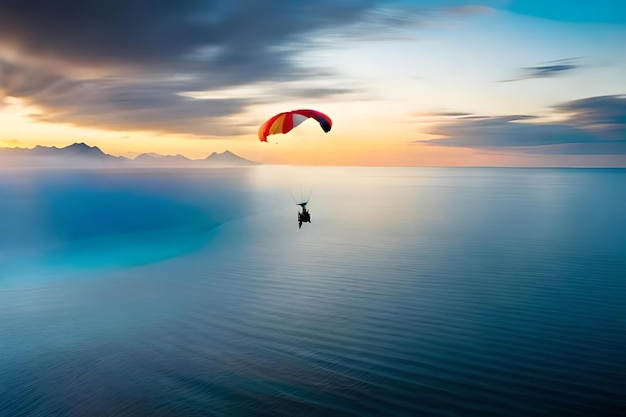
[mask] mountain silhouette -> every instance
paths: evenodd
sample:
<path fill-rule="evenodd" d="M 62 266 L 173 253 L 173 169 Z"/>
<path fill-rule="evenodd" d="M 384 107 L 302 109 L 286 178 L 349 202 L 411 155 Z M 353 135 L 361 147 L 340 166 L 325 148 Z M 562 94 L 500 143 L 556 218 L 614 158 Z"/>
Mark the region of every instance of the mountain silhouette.
<path fill-rule="evenodd" d="M 139 167 L 143 166 L 160 167 L 219 167 L 256 165 L 257 163 L 238 156 L 229 151 L 218 153 L 214 152 L 205 159 L 192 160 L 182 155 L 162 155 L 154 153 L 147 153 L 141 154 L 132 159 L 110 155 L 104 152 L 96 146 L 90 146 L 80 141 L 65 147 L 47 146 L 38 145 L 33 148 L 0 148 L 0 167 L 65 167 L 69 168 L 78 167 L 82 168 L 93 167 Z"/>
<path fill-rule="evenodd" d="M 72 156 L 82 157 L 99 158 L 109 158 L 113 156 L 105 154 L 102 150 L 95 146 L 90 146 L 82 142 L 80 143 L 75 143 L 66 147 L 60 149 L 65 155 Z"/>
<path fill-rule="evenodd" d="M 145 153 L 137 156 L 133 159 L 133 163 L 141 165 L 158 166 L 181 166 L 190 165 L 193 161 L 180 154 L 176 155 L 162 155 L 154 153 Z"/>
<path fill-rule="evenodd" d="M 232 166 L 255 165 L 259 163 L 251 161 L 245 159 L 227 150 L 221 153 L 212 152 L 209 156 L 203 160 L 216 165 Z"/>

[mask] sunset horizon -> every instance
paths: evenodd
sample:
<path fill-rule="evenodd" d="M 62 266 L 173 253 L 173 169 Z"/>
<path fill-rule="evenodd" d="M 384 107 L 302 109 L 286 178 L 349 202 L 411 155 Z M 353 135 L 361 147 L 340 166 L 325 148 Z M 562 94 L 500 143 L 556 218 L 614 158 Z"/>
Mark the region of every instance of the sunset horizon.
<path fill-rule="evenodd" d="M 5 17 L 0 33 L 0 147 L 62 146 L 83 141 L 119 157 L 151 152 L 197 158 L 215 151 L 228 150 L 265 164 L 375 166 L 626 166 L 626 55 L 622 52 L 626 31 L 625 5 L 617 1 L 544 3 L 531 1 L 393 1 L 325 3 L 312 7 L 303 2 L 260 7 L 244 2 L 206 4 L 202 2 L 126 7 L 121 3 L 93 5 L 67 0 L 50 9 L 44 2 L 0 3 L 0 15 Z M 259 141 L 256 134 L 258 127 L 275 113 L 302 108 L 316 109 L 331 116 L 334 128 L 326 134 L 312 120 L 285 135 L 272 136 L 267 144 Z M 80 29 L 81 37 L 71 35 Z"/>
<path fill-rule="evenodd" d="M 609 165 L 593 164 L 593 158 L 577 163 L 574 161 L 568 165 L 566 162 L 559 165 L 542 165 L 538 163 L 533 165 L 531 160 L 525 163 L 496 165 L 498 164 L 485 165 L 466 163 L 468 164 L 447 165 L 437 164 L 409 165 L 411 164 L 403 165 L 399 164 L 393 165 L 373 162 L 369 163 L 328 163 L 328 161 L 321 161 L 321 163 L 295 163 L 283 160 L 276 162 L 263 162 L 255 160 L 232 150 L 228 148 L 224 148 L 219 150 L 209 150 L 204 154 L 198 153 L 197 156 L 191 156 L 180 153 L 162 153 L 146 151 L 140 152 L 129 152 L 118 154 L 108 152 L 100 146 L 90 144 L 82 141 L 77 142 L 69 142 L 57 144 L 43 145 L 36 144 L 29 147 L 21 146 L 0 146 L 0 151 L 15 149 L 32 150 L 38 147 L 63 149 L 71 147 L 75 145 L 84 145 L 98 149 L 107 155 L 127 159 L 132 161 L 138 157 L 148 155 L 156 155 L 166 157 L 182 157 L 190 161 L 201 161 L 213 154 L 231 153 L 238 157 L 257 164 L 270 165 L 276 165 L 312 167 L 369 167 L 424 168 L 540 168 L 610 168 L 621 169 L 626 168 L 626 162 L 623 164 Z M 19 160 L 13 166 L 20 166 Z M 11 158 L 10 154 L 3 156 Z"/>

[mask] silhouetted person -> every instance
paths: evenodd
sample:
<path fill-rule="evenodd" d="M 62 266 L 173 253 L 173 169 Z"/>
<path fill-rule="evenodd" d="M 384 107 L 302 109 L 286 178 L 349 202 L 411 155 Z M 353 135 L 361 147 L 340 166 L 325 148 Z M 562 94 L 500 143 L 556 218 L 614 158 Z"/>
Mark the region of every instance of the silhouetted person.
<path fill-rule="evenodd" d="M 311 223 L 309 211 L 305 208 L 306 203 L 302 203 L 304 204 L 299 204 L 302 208 L 303 209 L 302 213 L 298 213 L 298 220 L 299 228 L 301 228 L 302 224 L 306 222 Z"/>

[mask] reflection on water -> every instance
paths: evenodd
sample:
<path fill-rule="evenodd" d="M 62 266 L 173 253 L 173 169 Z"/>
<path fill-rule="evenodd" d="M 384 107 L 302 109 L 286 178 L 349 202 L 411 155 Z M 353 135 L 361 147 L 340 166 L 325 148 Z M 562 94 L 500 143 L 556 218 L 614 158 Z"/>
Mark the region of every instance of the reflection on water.
<path fill-rule="evenodd" d="M 92 416 L 326 415 L 619 416 L 624 408 L 626 272 L 626 170 L 428 169 L 256 167 L 244 170 L 144 171 L 4 177 L 0 183 L 3 213 L 0 243 L 5 260 L 16 254 L 43 253 L 40 265 L 26 274 L 27 262 L 0 265 L 0 415 Z M 313 190 L 310 204 L 312 223 L 297 227 L 297 209 L 289 193 L 300 188 Z M 10 242 L 23 228 L 30 231 L 14 246 Z M 29 227 L 33 221 L 47 226 L 41 230 Z M 84 211 L 99 214 L 75 220 Z M 60 242 L 62 251 L 49 249 Z"/>

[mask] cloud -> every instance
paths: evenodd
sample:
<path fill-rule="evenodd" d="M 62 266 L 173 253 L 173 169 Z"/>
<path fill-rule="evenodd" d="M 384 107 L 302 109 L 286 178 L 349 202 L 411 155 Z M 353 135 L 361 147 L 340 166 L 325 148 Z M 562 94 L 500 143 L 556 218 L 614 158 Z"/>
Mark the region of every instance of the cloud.
<path fill-rule="evenodd" d="M 32 117 L 39 121 L 61 123 L 109 129 L 130 130 L 140 130 L 203 135 L 224 135 L 241 133 L 236 129 L 221 125 L 218 117 L 241 112 L 245 104 L 242 99 L 198 100 L 181 96 L 178 92 L 193 84 L 188 81 L 180 81 L 146 77 L 138 78 L 103 78 L 83 80 L 75 80 L 47 73 L 43 70 L 25 67 L 0 61 L 0 90 L 7 96 L 22 98 L 25 103 L 37 106 L 40 111 Z"/>
<path fill-rule="evenodd" d="M 211 136 L 220 136 L 242 133 L 235 128 L 219 122 L 221 117 L 240 112 L 246 104 L 243 99 L 217 99 L 201 100 L 185 97 L 178 94 L 181 84 L 174 81 L 164 82 L 110 79 L 99 79 L 95 81 L 66 81 L 58 83 L 35 96 L 37 104 L 46 111 L 36 117 L 40 121 L 75 124 L 77 125 L 125 130 L 140 130 L 182 133 Z"/>
<path fill-rule="evenodd" d="M 446 112 L 422 112 L 414 113 L 413 115 L 417 117 L 463 117 L 472 116 L 472 113 L 458 112 L 448 111 Z"/>
<path fill-rule="evenodd" d="M 235 75 L 235 82 L 265 79 L 276 71 L 287 75 L 294 67 L 291 60 L 303 44 L 310 41 L 309 35 L 320 31 L 350 28 L 365 22 L 371 25 L 382 24 L 389 31 L 392 26 L 408 22 L 411 11 L 401 0 L 323 0 L 315 2 L 284 0 L 261 2 L 254 0 L 90 0 L 58 0 L 52 3 L 47 0 L 0 0 L 0 43 L 7 45 L 24 56 L 49 58 L 87 67 L 106 67 L 146 69 L 164 71 L 213 72 L 213 76 Z M 370 32 L 370 38 L 379 34 Z"/>
<path fill-rule="evenodd" d="M 481 119 L 470 119 L 458 120 L 453 123 L 441 126 L 431 133 L 438 135 L 446 136 L 448 138 L 432 140 L 428 143 L 435 143 L 446 146 L 458 146 L 478 148 L 513 147 L 527 147 L 568 143 L 584 143 L 594 141 L 593 137 L 588 133 L 576 129 L 570 126 L 557 124 L 519 123 L 519 117 L 500 116 L 498 117 L 488 117 Z"/>
<path fill-rule="evenodd" d="M 280 92 L 281 97 L 327 98 L 340 96 L 354 91 L 355 86 L 348 88 L 333 84 L 333 72 L 326 68 L 302 65 L 298 58 L 303 51 L 314 46 L 312 34 L 353 28 L 356 24 L 375 25 L 404 18 L 404 14 L 392 13 L 395 7 L 403 7 L 399 1 L 347 0 L 323 0 L 315 3 L 284 0 L 261 2 L 254 0 L 95 0 L 87 2 L 80 0 L 0 0 L 0 90 L 4 96 L 18 97 L 43 110 L 38 120 L 112 129 L 145 130 L 215 136 L 241 133 L 241 127 L 220 124 L 220 117 L 239 114 L 260 100 L 256 96 L 215 99 L 201 99 L 180 95 L 187 92 L 221 90 L 263 82 L 279 82 L 288 86 Z M 306 80 L 317 80 L 316 88 L 307 87 Z M 272 100 L 270 91 L 263 99 Z"/>
<path fill-rule="evenodd" d="M 451 121 L 443 122 L 430 133 L 446 137 L 419 142 L 431 145 L 483 149 L 505 149 L 536 153 L 565 154 L 626 154 L 626 96 L 615 95 L 586 98 L 556 105 L 554 109 L 563 113 L 565 120 L 559 123 L 541 123 L 535 120 L 537 116 L 514 115 L 504 116 L 486 116 L 482 118 L 468 118 L 458 117 Z"/>
<path fill-rule="evenodd" d="M 559 76 L 571 71 L 580 67 L 580 66 L 577 62 L 581 59 L 578 57 L 574 58 L 570 58 L 551 61 L 545 63 L 541 65 L 530 67 L 522 68 L 522 74 L 515 78 L 499 81 L 502 82 L 509 82 L 518 81 L 536 78 L 545 78 Z"/>
<path fill-rule="evenodd" d="M 266 4 L 251 0 L 180 0 L 175 2 L 166 0 L 95 0 L 87 2 L 80 0 L 59 0 L 52 4 L 46 0 L 0 0 L 0 7 L 3 23 L 0 27 L 0 39 L 27 54 L 49 55 L 88 65 L 110 65 L 114 64 L 163 66 L 187 60 L 188 56 L 210 45 L 216 53 L 215 60 L 221 64 L 236 64 L 253 60 L 268 54 L 275 58 L 279 54 L 271 48 L 311 30 L 355 20 L 369 6 L 367 1 L 342 2 L 330 13 L 333 3 L 327 1 L 315 7 L 307 3 L 280 0 Z"/>
<path fill-rule="evenodd" d="M 451 7 L 448 11 L 449 13 L 462 16 L 469 15 L 490 13 L 494 13 L 495 9 L 491 7 L 483 5 L 463 5 L 461 6 Z"/>
<path fill-rule="evenodd" d="M 588 98 L 572 101 L 556 106 L 555 110 L 574 115 L 570 119 L 570 123 L 574 126 L 581 128 L 610 139 L 626 140 L 626 95 L 608 95 Z"/>
<path fill-rule="evenodd" d="M 0 57 L 0 99 L 10 96 L 23 98 L 31 96 L 45 89 L 56 82 L 64 78 L 41 68 L 29 67 L 21 65 L 5 60 Z"/>

